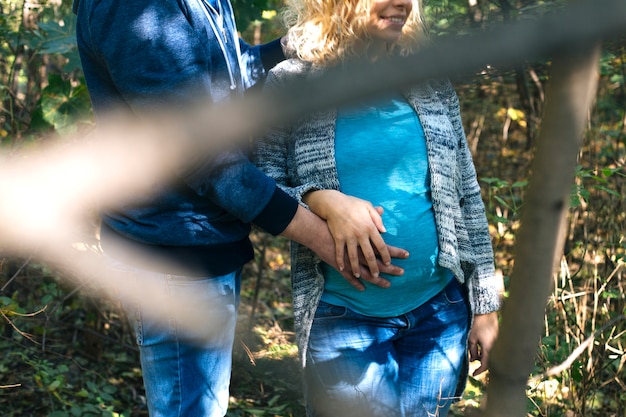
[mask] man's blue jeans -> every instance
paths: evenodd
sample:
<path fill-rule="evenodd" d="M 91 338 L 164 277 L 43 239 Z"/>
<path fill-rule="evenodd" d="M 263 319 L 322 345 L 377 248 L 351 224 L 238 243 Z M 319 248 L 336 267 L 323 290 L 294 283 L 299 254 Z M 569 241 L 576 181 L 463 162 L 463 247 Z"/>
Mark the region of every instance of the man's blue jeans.
<path fill-rule="evenodd" d="M 241 270 L 223 276 L 206 278 L 185 277 L 141 270 L 120 263 L 109 258 L 112 267 L 127 274 L 129 284 L 139 291 L 148 284 L 158 286 L 173 300 L 181 302 L 174 308 L 169 309 L 167 322 L 155 320 L 146 308 L 149 297 L 140 298 L 139 302 L 122 302 L 135 332 L 137 343 L 140 349 L 141 363 L 150 417 L 223 417 L 227 412 L 232 360 L 232 351 L 240 294 Z M 189 326 L 181 326 L 181 322 L 191 315 L 206 325 L 189 330 Z"/>
<path fill-rule="evenodd" d="M 457 385 L 467 363 L 467 340 L 469 325 L 469 309 L 465 289 L 454 278 L 447 287 L 425 304 L 402 316 L 385 318 L 363 316 L 345 308 L 321 302 L 317 309 L 307 352 L 306 381 L 307 407 L 310 416 L 357 417 L 441 417 L 447 415 L 450 405 L 458 398 Z"/>

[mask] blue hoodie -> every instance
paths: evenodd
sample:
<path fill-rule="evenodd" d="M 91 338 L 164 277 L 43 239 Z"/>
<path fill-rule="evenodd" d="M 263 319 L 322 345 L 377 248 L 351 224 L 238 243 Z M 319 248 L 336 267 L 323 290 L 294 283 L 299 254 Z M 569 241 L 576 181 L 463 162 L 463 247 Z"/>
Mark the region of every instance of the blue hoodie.
<path fill-rule="evenodd" d="M 163 105 L 183 106 L 201 102 L 221 103 L 263 80 L 267 71 L 284 57 L 278 40 L 264 45 L 252 47 L 238 38 L 231 6 L 228 0 L 74 0 L 74 11 L 77 15 L 77 41 L 86 81 L 97 120 L 110 110 L 130 110 L 138 114 Z M 274 180 L 261 173 L 248 159 L 244 151 L 234 150 L 210 157 L 184 170 L 184 174 L 167 184 L 159 184 L 153 196 L 139 198 L 131 205 L 102 213 L 101 245 L 105 251 L 146 268 L 173 274 L 199 276 L 221 275 L 235 270 L 254 257 L 248 236 L 252 222 L 272 234 L 280 234 L 293 218 L 298 203 L 278 188 Z M 136 252 L 152 255 L 169 263 L 166 268 L 155 262 L 141 262 Z M 210 140 L 211 132 L 207 129 L 206 140 Z"/>

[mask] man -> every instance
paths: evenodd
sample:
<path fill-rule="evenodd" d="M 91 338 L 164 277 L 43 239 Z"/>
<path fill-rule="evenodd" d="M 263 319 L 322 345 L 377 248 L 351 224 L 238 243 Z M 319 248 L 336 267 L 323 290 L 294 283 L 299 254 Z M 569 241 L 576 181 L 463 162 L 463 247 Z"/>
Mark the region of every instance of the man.
<path fill-rule="evenodd" d="M 183 300 L 184 308 L 169 311 L 167 324 L 151 319 L 145 305 L 135 303 L 124 306 L 134 324 L 139 347 L 149 410 L 152 417 L 170 416 L 224 416 L 227 408 L 233 342 L 242 266 L 254 256 L 248 236 L 252 222 L 275 235 L 280 234 L 310 247 L 325 261 L 336 267 L 334 244 L 325 222 L 300 206 L 250 163 L 242 151 L 233 150 L 199 160 L 182 170 L 183 174 L 170 183 L 156 185 L 154 195 L 140 198 L 133 205 L 105 212 L 102 216 L 101 246 L 114 268 L 128 272 L 129 285 L 159 285 L 175 299 Z M 74 11 L 77 15 L 77 40 L 85 77 L 97 119 L 111 110 L 144 114 L 152 109 L 209 102 L 220 103 L 263 80 L 267 70 L 284 57 L 279 40 L 253 48 L 238 39 L 231 5 L 228 0 L 75 0 Z M 207 326 L 190 332 L 181 323 L 188 313 L 205 320 Z M 362 270 L 363 278 L 382 285 L 386 282 L 378 277 L 375 264 L 370 275 Z M 146 254 L 151 260 L 147 261 L 137 253 Z M 397 274 L 399 269 L 382 269 Z M 346 272 L 346 279 L 356 280 Z"/>

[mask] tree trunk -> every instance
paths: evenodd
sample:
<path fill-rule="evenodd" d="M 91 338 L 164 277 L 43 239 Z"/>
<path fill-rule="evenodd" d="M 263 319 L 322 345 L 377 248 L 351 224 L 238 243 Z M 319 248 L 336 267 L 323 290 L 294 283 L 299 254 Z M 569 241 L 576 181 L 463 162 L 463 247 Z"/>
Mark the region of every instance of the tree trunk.
<path fill-rule="evenodd" d="M 546 302 L 550 292 L 553 271 L 562 251 L 570 188 L 574 178 L 577 155 L 582 144 L 582 135 L 597 83 L 597 68 L 600 52 L 600 45 L 581 45 L 576 53 L 560 57 L 554 61 L 552 78 L 548 86 L 544 119 L 538 139 L 522 216 L 522 225 L 517 239 L 515 264 L 510 283 L 510 296 L 503 306 L 501 331 L 490 357 L 490 381 L 487 391 L 486 417 L 525 417 L 527 403 L 526 390 L 528 379 L 531 372 L 543 326 Z"/>

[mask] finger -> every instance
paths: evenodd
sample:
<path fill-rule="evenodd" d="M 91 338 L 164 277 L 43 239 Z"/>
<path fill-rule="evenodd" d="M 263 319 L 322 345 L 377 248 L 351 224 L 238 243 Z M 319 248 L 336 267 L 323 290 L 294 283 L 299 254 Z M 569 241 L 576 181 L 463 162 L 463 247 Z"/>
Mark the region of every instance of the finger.
<path fill-rule="evenodd" d="M 379 267 L 380 260 L 377 258 L 373 248 L 372 249 L 372 244 L 368 237 L 366 237 L 359 244 L 361 255 L 369 271 L 373 277 L 378 277 L 380 272 Z"/>
<path fill-rule="evenodd" d="M 372 207 L 368 209 L 372 220 L 377 229 L 380 233 L 384 233 L 387 231 L 386 230 L 383 223 L 382 217 L 381 217 L 384 211 L 383 207 L 378 206 L 376 207 Z"/>
<path fill-rule="evenodd" d="M 399 276 L 403 275 L 405 271 L 403 268 L 394 264 L 385 265 L 377 258 L 377 263 L 378 269 L 380 273 L 384 273 L 388 275 Z M 367 271 L 367 278 L 375 279 L 376 277 L 372 275 L 367 266 L 366 268 L 367 263 L 362 253 L 361 252 L 360 257 L 362 277 L 363 279 L 363 271 Z"/>
<path fill-rule="evenodd" d="M 477 376 L 481 374 L 487 370 L 488 368 L 484 365 L 483 365 L 481 361 L 481 366 L 475 370 L 472 374 L 472 376 Z"/>
<path fill-rule="evenodd" d="M 340 274 L 356 289 L 360 291 L 366 290 L 362 282 L 358 279 L 350 272 L 345 271 L 341 272 L 340 270 Z"/>
<path fill-rule="evenodd" d="M 470 339 L 468 342 L 468 348 L 470 356 L 470 361 L 473 361 L 480 360 L 480 355 L 478 347 L 478 344 L 474 341 Z"/>
<path fill-rule="evenodd" d="M 488 354 L 484 353 L 482 353 L 480 359 L 480 365 L 471 375 L 476 376 L 484 372 L 488 369 Z"/>
<path fill-rule="evenodd" d="M 392 258 L 405 259 L 409 257 L 409 252 L 406 250 L 398 247 L 387 245 L 387 250 L 388 248 L 389 253 Z"/>
<path fill-rule="evenodd" d="M 478 360 L 480 361 L 480 365 L 473 373 L 474 376 L 478 375 L 486 371 L 489 367 L 489 354 L 490 348 L 485 347 L 481 344 L 479 348 L 477 361 Z"/>
<path fill-rule="evenodd" d="M 379 276 L 377 277 L 372 276 L 368 269 L 366 268 L 362 267 L 361 272 L 361 281 L 366 281 L 374 285 L 384 288 L 388 288 L 391 286 L 391 282 L 388 280 Z"/>
<path fill-rule="evenodd" d="M 348 259 L 353 275 L 357 278 L 361 277 L 361 263 L 359 259 L 359 252 L 357 243 L 351 244 L 353 243 L 348 243 L 347 247 L 348 251 Z"/>
<path fill-rule="evenodd" d="M 385 265 L 389 265 L 391 262 L 391 255 L 388 248 L 383 239 L 378 233 L 371 238 L 371 244 L 379 254 L 380 261 Z"/>
<path fill-rule="evenodd" d="M 335 251 L 336 261 L 339 272 L 343 272 L 345 268 L 344 258 L 345 256 L 345 246 L 343 242 L 339 242 L 335 241 Z"/>
<path fill-rule="evenodd" d="M 380 272 L 389 275 L 396 276 L 400 276 L 404 274 L 404 269 L 396 265 L 392 264 L 388 265 L 384 265 L 380 264 L 379 266 Z"/>

